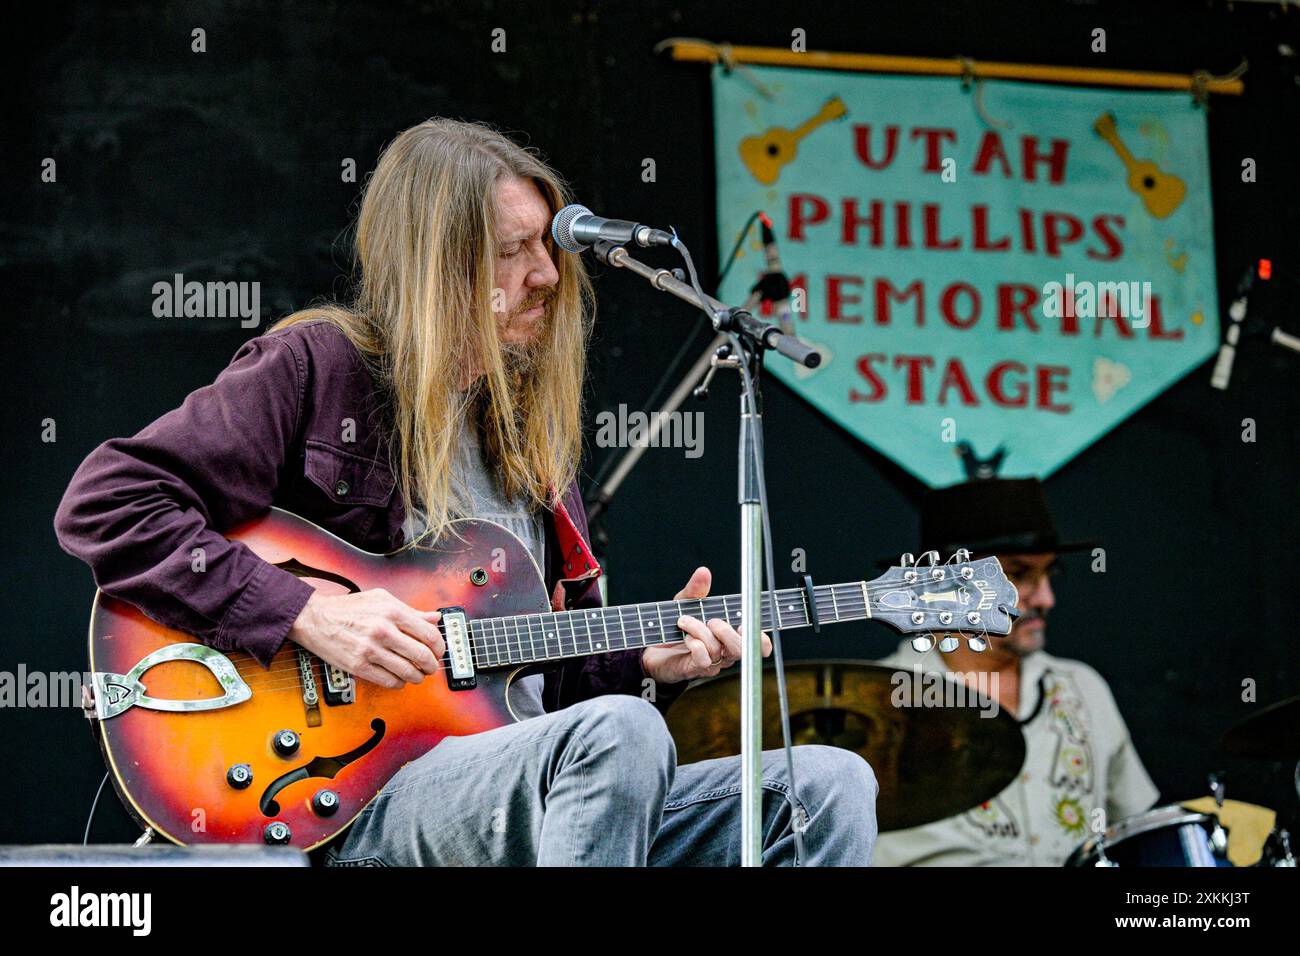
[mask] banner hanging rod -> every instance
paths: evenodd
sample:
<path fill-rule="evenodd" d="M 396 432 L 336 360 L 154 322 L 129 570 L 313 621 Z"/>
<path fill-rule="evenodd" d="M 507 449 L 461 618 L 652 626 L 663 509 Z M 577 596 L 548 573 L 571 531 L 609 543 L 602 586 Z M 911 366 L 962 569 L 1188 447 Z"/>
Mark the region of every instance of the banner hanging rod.
<path fill-rule="evenodd" d="M 961 57 L 949 59 L 820 51 L 795 52 L 789 49 L 733 45 L 698 39 L 672 38 L 657 44 L 655 51 L 669 50 L 673 59 L 690 62 L 784 66 L 813 69 L 948 76 L 976 79 L 1003 79 L 1042 82 L 1189 91 L 1200 96 L 1207 94 L 1241 95 L 1245 88 L 1240 76 L 1245 70 L 1245 62 L 1226 77 L 1216 77 L 1205 71 L 1184 74 L 978 61 Z"/>

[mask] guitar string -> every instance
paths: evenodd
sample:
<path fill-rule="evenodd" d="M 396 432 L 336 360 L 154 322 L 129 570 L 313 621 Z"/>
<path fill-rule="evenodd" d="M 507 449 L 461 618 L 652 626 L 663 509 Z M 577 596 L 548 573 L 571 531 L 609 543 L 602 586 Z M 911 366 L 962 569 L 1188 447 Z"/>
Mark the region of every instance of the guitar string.
<path fill-rule="evenodd" d="M 669 615 L 657 610 L 666 606 L 679 611 L 679 616 L 687 616 L 682 609 L 683 604 L 701 604 L 700 613 L 706 618 L 725 617 L 728 612 L 727 603 L 740 595 L 723 595 L 677 601 L 651 602 L 605 608 L 537 612 L 499 617 L 470 619 L 476 638 L 492 641 L 491 647 L 479 644 L 478 650 L 533 651 L 537 641 L 547 641 L 547 628 L 554 625 L 557 642 L 577 642 L 583 640 L 574 626 L 581 619 L 588 629 L 587 643 L 594 648 L 595 633 L 591 633 L 589 618 L 595 617 L 611 640 L 618 640 L 619 634 L 609 634 L 608 625 L 611 620 L 626 642 L 627 627 L 622 619 L 624 610 L 635 611 L 640 619 L 643 608 L 652 608 L 661 620 Z M 861 584 L 847 583 L 820 587 L 847 590 L 843 601 L 829 593 L 817 593 L 815 602 L 819 617 L 824 614 L 837 619 L 840 613 L 864 614 L 866 605 L 861 598 Z M 804 612 L 804 589 L 786 589 L 776 591 L 778 604 L 790 598 L 800 598 L 785 609 L 788 614 Z M 563 620 L 533 622 L 526 619 L 548 614 L 569 616 L 571 635 L 566 638 L 562 633 Z M 298 671 L 300 664 L 290 659 L 281 666 L 261 669 L 260 673 L 281 669 Z M 639 621 L 633 632 L 645 632 L 656 626 L 643 627 Z M 811 621 L 793 621 L 792 627 L 811 626 Z M 764 616 L 770 611 L 770 601 L 761 601 Z M 927 614 L 941 613 L 934 609 L 918 609 Z M 781 624 L 783 618 L 778 607 L 777 624 Z M 896 585 L 876 590 L 897 590 Z M 718 604 L 712 609 L 720 613 L 712 613 L 707 605 Z M 771 621 L 765 621 L 764 627 L 770 626 Z M 732 620 L 739 616 L 732 612 Z M 516 634 L 509 632 L 512 625 Z"/>
<path fill-rule="evenodd" d="M 623 608 L 637 610 L 649 606 L 657 609 L 664 604 L 680 611 L 682 603 L 702 603 L 701 614 L 708 619 L 727 614 L 725 603 L 732 596 L 719 596 L 678 602 L 620 606 L 618 617 L 609 614 L 610 608 L 587 611 L 545 612 L 504 617 L 473 619 L 476 657 L 482 658 L 482 666 L 512 663 L 530 663 L 539 642 L 555 641 L 562 650 L 566 642 L 576 647 L 585 643 L 590 652 L 595 652 L 597 643 L 614 644 L 622 639 L 624 647 L 610 647 L 602 652 L 612 652 L 633 648 L 622 613 Z M 864 615 L 865 606 L 859 597 L 852 598 L 846 595 L 845 601 L 818 599 L 818 615 L 826 614 L 834 624 L 844 614 Z M 277 671 L 299 673 L 301 664 L 292 657 L 266 668 L 257 667 L 248 674 L 261 676 Z M 563 620 L 533 621 L 528 619 L 546 614 L 570 614 L 571 636 L 563 636 Z M 633 634 L 641 635 L 659 629 L 658 621 L 643 627 L 643 616 L 632 628 Z M 601 631 L 606 631 L 606 639 L 602 641 L 596 633 L 591 631 L 591 616 L 600 617 Z M 803 600 L 785 607 L 788 614 L 803 612 Z M 578 634 L 575 625 L 581 619 L 589 633 L 585 636 Z M 809 627 L 811 623 L 804 619 L 790 622 L 790 627 Z M 531 660 L 513 661 L 515 652 L 525 652 Z M 855 596 L 861 590 L 856 586 L 842 584 Z M 714 609 L 720 614 L 711 614 L 708 603 L 723 602 Z M 559 659 L 550 655 L 536 658 L 536 662 Z M 803 590 L 795 590 L 788 595 L 803 598 Z M 942 613 L 935 609 L 921 609 L 924 614 Z M 763 602 L 763 612 L 769 611 L 768 602 Z M 778 614 L 778 625 L 786 616 Z M 666 614 L 658 613 L 659 620 L 666 618 Z M 770 626 L 770 621 L 765 621 L 763 627 Z"/>
<path fill-rule="evenodd" d="M 537 658 L 530 655 L 523 659 L 516 660 L 507 655 L 487 653 L 493 649 L 481 645 L 477 648 L 476 667 L 480 669 L 505 668 L 587 656 L 602 653 L 615 653 L 627 650 L 657 646 L 669 646 L 683 643 L 683 637 L 674 635 L 663 640 L 597 650 L 593 646 L 587 650 L 580 650 L 576 644 L 574 654 Z M 251 689 L 256 688 L 261 691 L 280 688 L 301 690 L 301 672 L 297 663 L 290 662 L 287 666 L 278 666 L 265 670 L 255 666 L 253 670 L 239 672 Z M 810 626 L 806 621 L 785 625 L 789 627 L 803 627 Z M 445 655 L 440 663 L 443 669 L 449 668 L 449 658 Z M 988 638 L 988 630 L 982 627 L 979 633 Z M 512 647 L 507 650 L 525 650 L 522 646 Z M 268 679 L 273 670 L 277 676 Z M 964 628 L 954 627 L 958 632 Z M 941 628 L 949 625 L 935 625 Z"/>
<path fill-rule="evenodd" d="M 301 695 L 303 689 L 300 681 L 296 677 L 288 680 L 264 681 L 252 680 L 248 681 L 249 688 L 263 694 L 268 693 L 292 693 L 296 695 Z M 545 661 L 535 661 L 531 662 L 486 662 L 479 664 L 480 669 L 504 668 L 511 666 L 520 666 L 530 663 L 541 663 Z M 683 643 L 680 639 L 675 638 L 659 642 L 654 642 L 643 647 L 658 646 L 667 646 Z M 443 664 L 444 669 L 448 666 L 445 658 Z M 982 631 L 984 636 L 988 636 L 988 631 Z M 579 657 L 586 655 L 579 654 L 572 656 Z M 386 690 L 399 688 L 381 688 Z M 326 702 L 326 706 L 333 706 Z"/>
<path fill-rule="evenodd" d="M 565 638 L 566 642 L 574 647 L 575 653 L 551 657 L 532 658 L 533 647 L 529 641 L 491 644 L 476 643 L 474 656 L 477 668 L 490 668 L 515 666 L 610 653 L 656 646 L 666 646 L 684 643 L 682 631 L 676 630 L 670 634 L 656 630 L 654 634 L 663 634 L 665 638 L 637 644 L 633 638 L 623 646 L 617 646 L 619 638 L 613 635 L 605 648 L 597 649 L 592 641 L 581 637 L 576 640 Z M 301 667 L 295 660 L 288 660 L 264 670 L 254 663 L 252 670 L 236 669 L 249 686 L 263 689 L 276 684 L 277 680 L 286 686 L 300 686 Z M 513 660 L 514 653 L 529 655 L 527 660 Z M 444 655 L 441 662 L 443 668 L 449 667 L 448 655 Z M 788 623 L 786 627 L 811 626 Z M 276 675 L 268 680 L 270 674 Z M 538 640 L 546 640 L 539 636 Z"/>
<path fill-rule="evenodd" d="M 497 650 L 521 651 L 533 649 L 537 642 L 554 640 L 558 643 L 585 644 L 594 648 L 594 642 L 602 640 L 595 632 L 585 635 L 576 632 L 567 637 L 562 634 L 563 621 L 554 622 L 557 638 L 546 638 L 551 622 L 535 622 L 526 620 L 541 614 L 569 614 L 574 616 L 568 621 L 571 625 L 587 618 L 593 611 L 566 611 L 562 612 L 542 612 L 504 617 L 473 619 L 475 648 L 480 654 Z M 269 668 L 259 668 L 255 673 L 265 674 L 274 671 L 299 671 L 300 664 L 292 657 Z M 609 631 L 609 642 L 616 642 L 627 635 L 626 623 L 614 618 L 612 630 L 602 626 L 601 630 Z M 847 600 L 838 603 L 840 613 L 864 614 L 865 606 L 859 597 L 857 603 Z M 830 601 L 818 601 L 818 615 L 835 615 L 837 604 Z M 633 626 L 632 633 L 665 632 L 653 624 L 645 627 Z M 787 614 L 802 613 L 805 606 L 800 602 L 787 608 Z M 687 599 L 692 603 L 724 600 L 719 598 Z M 806 620 L 790 623 L 792 627 L 811 626 L 811 622 Z M 708 618 L 720 617 L 705 610 L 701 613 Z M 515 633 L 510 632 L 510 622 L 525 622 L 513 626 Z M 629 605 L 624 607 L 656 607 L 657 605 Z M 501 622 L 485 629 L 485 622 Z M 669 615 L 659 614 L 657 619 L 664 620 Z M 718 607 L 721 613 L 726 614 L 725 607 Z M 607 615 L 601 620 L 607 620 L 614 615 Z M 629 645 L 612 650 L 628 649 Z M 770 626 L 770 622 L 765 620 L 764 627 Z M 243 655 L 248 652 L 230 652 Z M 594 613 L 600 614 L 599 610 L 593 609 Z M 667 605 L 675 602 L 660 602 Z M 246 657 L 240 656 L 241 663 Z M 763 610 L 768 611 L 766 603 Z"/>

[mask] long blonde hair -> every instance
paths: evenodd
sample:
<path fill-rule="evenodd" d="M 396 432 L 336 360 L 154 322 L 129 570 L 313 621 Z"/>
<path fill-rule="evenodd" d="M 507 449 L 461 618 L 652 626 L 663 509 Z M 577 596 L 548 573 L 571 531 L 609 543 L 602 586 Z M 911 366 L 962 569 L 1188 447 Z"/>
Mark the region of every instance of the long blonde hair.
<path fill-rule="evenodd" d="M 418 502 L 427 517 L 427 530 L 416 540 L 437 540 L 464 510 L 450 482 L 457 453 L 457 423 L 466 415 L 481 429 L 484 450 L 506 495 L 534 507 L 548 506 L 548 487 L 561 494 L 575 474 L 581 455 L 582 390 L 586 349 L 594 312 L 591 283 L 578 256 L 555 251 L 558 281 L 532 362 L 515 362 L 499 338 L 492 305 L 496 256 L 496 187 L 501 178 L 517 177 L 535 183 L 554 214 L 570 199 L 561 178 L 536 155 L 485 124 L 433 118 L 402 132 L 386 147 L 365 187 L 356 227 L 355 258 L 360 274 L 353 303 L 313 306 L 281 319 L 272 329 L 321 318 L 337 325 L 359 350 L 385 391 L 391 429 L 390 460 L 408 515 Z M 462 389 L 468 368 L 484 372 L 467 391 Z"/>

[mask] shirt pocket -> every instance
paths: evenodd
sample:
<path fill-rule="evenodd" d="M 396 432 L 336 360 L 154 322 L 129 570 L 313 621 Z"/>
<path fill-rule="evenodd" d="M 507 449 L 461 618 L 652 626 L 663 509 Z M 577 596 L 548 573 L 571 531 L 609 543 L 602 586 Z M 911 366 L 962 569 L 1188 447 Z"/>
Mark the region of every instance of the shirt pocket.
<path fill-rule="evenodd" d="M 332 502 L 341 506 L 364 506 L 387 507 L 392 499 L 396 483 L 388 463 L 363 457 L 315 440 L 308 440 L 305 445 L 304 476 Z"/>

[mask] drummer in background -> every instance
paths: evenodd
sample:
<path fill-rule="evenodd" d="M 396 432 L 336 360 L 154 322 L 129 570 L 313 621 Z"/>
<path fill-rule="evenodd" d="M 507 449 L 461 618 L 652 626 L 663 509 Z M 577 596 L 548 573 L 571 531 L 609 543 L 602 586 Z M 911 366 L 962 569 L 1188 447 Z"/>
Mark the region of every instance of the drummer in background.
<path fill-rule="evenodd" d="M 879 834 L 872 865 L 1059 866 L 1096 829 L 1150 808 L 1159 795 L 1135 750 L 1107 683 L 1095 670 L 1082 662 L 1055 657 L 1043 651 L 1047 618 L 1057 600 L 1052 585 L 1061 552 L 1090 549 L 1096 542 L 1061 543 L 1039 480 L 987 478 L 929 492 L 922 505 L 922 553 L 934 549 L 944 556 L 967 547 L 975 558 L 994 553 L 1018 591 L 1022 615 L 1007 638 L 990 638 L 983 654 L 971 651 L 963 640 L 957 651 L 943 655 L 937 648 L 919 657 L 907 641 L 882 664 L 944 672 L 973 686 L 978 672 L 986 671 L 989 691 L 995 674 L 999 706 L 1022 722 L 1027 755 L 1019 777 L 993 799 L 960 815 L 915 828 Z"/>

